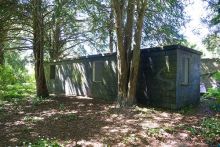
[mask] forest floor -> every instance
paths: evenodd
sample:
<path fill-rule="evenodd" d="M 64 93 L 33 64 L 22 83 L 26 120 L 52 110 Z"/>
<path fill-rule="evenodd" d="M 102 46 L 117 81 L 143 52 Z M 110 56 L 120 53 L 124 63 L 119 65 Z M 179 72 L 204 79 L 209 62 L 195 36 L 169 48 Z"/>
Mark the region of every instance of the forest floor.
<path fill-rule="evenodd" d="M 201 128 L 201 123 L 204 119 L 212 117 L 216 119 L 220 119 L 220 114 L 212 111 L 206 106 L 206 102 L 201 103 L 199 106 L 186 108 L 179 111 L 172 111 L 161 109 L 137 106 L 127 109 L 120 109 L 116 108 L 114 103 L 104 101 L 85 97 L 55 97 L 39 102 L 28 101 L 17 104 L 5 103 L 0 106 L 0 146 L 21 146 L 27 142 L 34 142 L 39 139 L 46 138 L 58 141 L 62 146 L 135 146 L 205 146 L 216 145 L 220 143 L 220 135 L 215 135 L 214 139 L 207 138 L 204 133 L 202 134 L 196 131 Z"/>

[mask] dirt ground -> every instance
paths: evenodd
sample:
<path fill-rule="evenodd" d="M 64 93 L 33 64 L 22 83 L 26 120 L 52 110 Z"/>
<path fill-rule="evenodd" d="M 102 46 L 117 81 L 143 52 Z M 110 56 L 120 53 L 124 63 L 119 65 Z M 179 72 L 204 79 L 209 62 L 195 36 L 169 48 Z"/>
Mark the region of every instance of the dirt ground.
<path fill-rule="evenodd" d="M 129 109 L 117 109 L 113 103 L 86 97 L 55 97 L 44 101 L 40 104 L 34 106 L 30 101 L 20 105 L 5 104 L 2 108 L 0 114 L 0 146 L 22 146 L 22 142 L 32 142 L 40 138 L 52 138 L 57 140 L 65 146 L 113 146 L 176 146 L 208 146 L 207 142 L 202 136 L 194 135 L 181 126 L 190 126 L 197 125 L 202 118 L 213 115 L 219 116 L 219 114 L 214 113 L 209 110 L 202 104 L 195 109 L 193 114 L 183 114 L 178 111 L 175 112 L 161 109 L 137 106 Z"/>

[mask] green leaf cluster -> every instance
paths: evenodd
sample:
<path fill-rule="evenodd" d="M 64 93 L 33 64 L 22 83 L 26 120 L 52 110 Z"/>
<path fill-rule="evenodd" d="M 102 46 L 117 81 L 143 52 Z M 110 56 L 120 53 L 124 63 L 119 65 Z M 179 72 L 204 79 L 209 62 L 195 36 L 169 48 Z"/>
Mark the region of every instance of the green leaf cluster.
<path fill-rule="evenodd" d="M 34 81 L 34 77 L 29 75 L 28 74 L 27 70 L 25 68 L 25 64 L 23 60 L 21 59 L 19 54 L 15 53 L 6 53 L 5 57 L 6 59 L 5 64 L 4 66 L 0 66 L 0 100 L 13 101 L 16 99 L 21 99 L 34 93 L 35 87 Z"/>
<path fill-rule="evenodd" d="M 41 138 L 43 139 L 39 139 L 33 143 L 27 142 L 23 142 L 23 146 L 26 147 L 61 147 L 61 146 L 58 142 L 58 141 L 54 139 L 52 139 L 46 138 L 48 139 Z"/>

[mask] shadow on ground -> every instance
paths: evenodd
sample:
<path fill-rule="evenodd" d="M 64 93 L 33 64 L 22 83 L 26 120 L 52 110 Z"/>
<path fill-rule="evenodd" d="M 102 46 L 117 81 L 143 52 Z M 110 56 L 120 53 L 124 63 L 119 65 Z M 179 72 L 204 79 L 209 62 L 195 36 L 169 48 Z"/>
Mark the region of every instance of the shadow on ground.
<path fill-rule="evenodd" d="M 137 146 L 163 146 L 167 145 L 174 146 L 206 146 L 207 144 L 203 138 L 192 134 L 181 126 L 189 126 L 196 125 L 206 114 L 202 113 L 198 113 L 190 115 L 184 115 L 180 113 L 150 108 L 137 107 L 130 109 L 116 109 L 114 103 L 106 102 L 86 97 L 54 97 L 38 105 L 33 105 L 29 102 L 19 106 L 5 105 L 1 112 L 0 131 L 0 146 L 9 146 L 22 145 L 23 142 L 32 142 L 40 138 L 54 138 L 64 145 L 76 146 L 74 145 L 91 146 L 107 145 L 124 146 L 132 145 Z"/>

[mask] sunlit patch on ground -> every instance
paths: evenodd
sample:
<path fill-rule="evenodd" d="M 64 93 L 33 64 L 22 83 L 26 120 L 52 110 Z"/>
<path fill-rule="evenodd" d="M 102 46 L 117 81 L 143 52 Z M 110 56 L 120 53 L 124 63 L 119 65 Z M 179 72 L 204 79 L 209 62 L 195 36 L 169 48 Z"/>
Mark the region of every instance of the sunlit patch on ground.
<path fill-rule="evenodd" d="M 22 106 L 4 105 L 3 115 L 1 115 L 0 128 L 1 133 L 0 136 L 0 146 L 9 146 L 22 145 L 23 142 L 33 142 L 39 138 L 39 136 L 47 138 L 55 138 L 60 144 L 72 146 L 80 145 L 85 146 L 101 146 L 105 145 L 124 146 L 192 146 L 196 145 L 199 146 L 206 146 L 207 142 L 200 136 L 193 134 L 186 128 L 189 126 L 196 126 L 197 124 L 205 115 L 201 114 L 185 115 L 180 113 L 157 109 L 135 106 L 137 107 L 126 109 L 116 109 L 116 104 L 86 97 L 55 97 L 53 98 L 34 105 L 30 102 L 26 103 Z"/>

